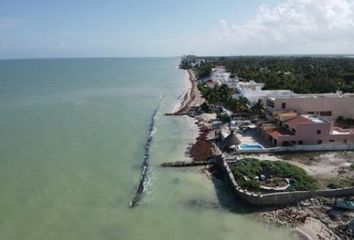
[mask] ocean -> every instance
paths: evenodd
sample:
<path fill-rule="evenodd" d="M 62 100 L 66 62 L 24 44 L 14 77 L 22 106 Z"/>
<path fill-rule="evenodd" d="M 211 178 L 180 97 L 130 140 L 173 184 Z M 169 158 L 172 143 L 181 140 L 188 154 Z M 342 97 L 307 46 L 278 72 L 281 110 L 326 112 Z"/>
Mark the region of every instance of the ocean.
<path fill-rule="evenodd" d="M 204 240 L 227 239 L 290 239 L 289 230 L 270 228 L 250 219 L 242 207 L 238 207 L 222 184 L 210 180 L 199 168 L 177 169 L 160 168 L 159 164 L 165 161 L 186 160 L 185 151 L 196 136 L 196 127 L 189 117 L 167 117 L 163 114 L 172 110 L 185 90 L 185 72 L 176 68 L 179 58 L 103 58 L 81 59 L 0 60 L 0 240 L 126 240 L 199 239 Z M 151 116 L 161 101 L 160 107 L 156 117 L 155 131 L 150 150 L 148 181 L 142 200 L 136 208 L 129 208 L 129 203 L 134 195 L 140 175 Z"/>

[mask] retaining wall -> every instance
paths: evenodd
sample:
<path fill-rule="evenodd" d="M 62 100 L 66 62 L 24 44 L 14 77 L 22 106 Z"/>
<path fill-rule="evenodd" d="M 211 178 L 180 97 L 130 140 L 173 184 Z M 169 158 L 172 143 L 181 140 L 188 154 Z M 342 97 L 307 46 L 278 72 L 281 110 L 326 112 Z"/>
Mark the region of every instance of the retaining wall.
<path fill-rule="evenodd" d="M 261 194 L 249 192 L 243 189 L 241 189 L 234 178 L 230 168 L 226 161 L 224 159 L 220 159 L 219 161 L 227 180 L 231 186 L 234 192 L 238 197 L 251 204 L 260 206 L 275 205 L 285 205 L 293 203 L 314 197 L 327 197 L 331 198 L 336 197 L 340 197 L 354 195 L 354 187 L 343 188 L 337 189 L 321 190 L 313 191 L 303 191 L 285 192 L 273 193 Z"/>
<path fill-rule="evenodd" d="M 350 150 L 354 150 L 354 144 L 319 144 L 317 145 L 299 145 L 284 147 L 276 147 L 260 149 L 254 149 L 246 150 L 236 149 L 237 153 L 243 154 L 248 153 L 269 153 L 290 152 L 296 152 L 317 151 L 337 151 Z"/>

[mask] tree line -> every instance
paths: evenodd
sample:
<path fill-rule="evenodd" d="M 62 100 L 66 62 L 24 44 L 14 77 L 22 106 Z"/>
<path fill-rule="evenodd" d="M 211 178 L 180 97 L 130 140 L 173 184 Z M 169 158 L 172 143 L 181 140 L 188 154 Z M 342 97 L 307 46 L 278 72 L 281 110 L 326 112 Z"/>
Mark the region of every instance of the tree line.
<path fill-rule="evenodd" d="M 323 93 L 340 91 L 348 93 L 354 92 L 354 58 L 336 57 L 280 57 L 256 56 L 254 57 L 228 57 L 212 58 L 206 63 L 199 66 L 196 71 L 199 78 L 203 78 L 209 74 L 212 67 L 217 65 L 221 65 L 225 66 L 226 70 L 233 75 L 245 80 L 254 80 L 257 82 L 265 83 L 264 89 L 288 89 L 298 93 Z"/>

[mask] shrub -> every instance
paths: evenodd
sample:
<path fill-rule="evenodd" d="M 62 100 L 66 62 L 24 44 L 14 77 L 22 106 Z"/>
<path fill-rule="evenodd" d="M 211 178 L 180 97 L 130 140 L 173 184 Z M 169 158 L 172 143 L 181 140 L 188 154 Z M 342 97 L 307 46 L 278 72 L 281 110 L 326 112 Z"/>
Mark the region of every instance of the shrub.
<path fill-rule="evenodd" d="M 331 189 L 336 189 L 342 187 L 338 185 L 339 184 L 334 183 L 330 183 L 326 186 Z"/>
<path fill-rule="evenodd" d="M 287 189 L 290 191 L 311 191 L 317 189 L 317 180 L 310 176 L 302 169 L 296 166 L 286 162 L 280 161 L 261 161 L 254 159 L 242 159 L 235 164 L 232 169 L 233 174 L 235 178 L 239 185 L 244 187 L 249 190 L 257 189 L 256 185 L 253 181 L 259 184 L 254 178 L 261 175 L 270 176 L 274 176 L 282 178 L 286 178 L 290 179 L 290 187 Z"/>
<path fill-rule="evenodd" d="M 351 170 L 354 170 L 354 163 L 352 163 L 350 167 Z"/>
<path fill-rule="evenodd" d="M 210 109 L 207 103 L 205 101 L 204 103 L 200 105 L 200 108 L 203 112 L 208 113 L 210 112 Z"/>
<path fill-rule="evenodd" d="M 260 183 L 257 181 L 252 179 L 252 180 L 243 181 L 240 185 L 241 188 L 246 189 L 253 192 L 260 192 L 261 190 Z"/>

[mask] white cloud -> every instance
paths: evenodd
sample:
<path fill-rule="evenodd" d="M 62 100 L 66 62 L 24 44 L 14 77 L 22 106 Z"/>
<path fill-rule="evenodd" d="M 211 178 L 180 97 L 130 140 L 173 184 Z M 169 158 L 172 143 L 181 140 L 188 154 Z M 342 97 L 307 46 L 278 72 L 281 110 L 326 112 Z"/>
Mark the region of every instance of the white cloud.
<path fill-rule="evenodd" d="M 217 38 L 224 47 L 224 49 L 229 51 L 234 54 L 271 54 L 294 53 L 339 53 L 354 52 L 354 0 L 286 0 L 272 7 L 267 5 L 260 6 L 256 15 L 247 21 L 241 24 L 233 24 L 229 23 L 225 20 L 220 20 L 216 33 Z"/>

